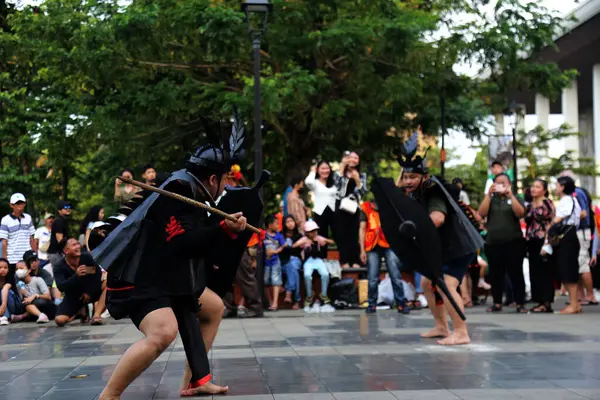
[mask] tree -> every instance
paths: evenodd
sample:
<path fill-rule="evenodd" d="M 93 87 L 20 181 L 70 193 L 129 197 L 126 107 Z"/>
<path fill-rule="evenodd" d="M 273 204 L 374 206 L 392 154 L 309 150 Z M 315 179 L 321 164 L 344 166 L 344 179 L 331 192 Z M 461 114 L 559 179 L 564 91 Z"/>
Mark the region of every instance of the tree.
<path fill-rule="evenodd" d="M 560 173 L 566 170 L 571 170 L 579 176 L 597 176 L 598 172 L 593 159 L 582 157 L 575 158 L 573 151 L 567 151 L 559 157 L 550 157 L 548 154 L 551 144 L 575 136 L 581 136 L 580 133 L 572 131 L 568 125 L 564 124 L 556 129 L 546 130 L 539 126 L 528 132 L 522 131 L 518 132 L 517 144 L 519 157 L 527 160 L 528 165 L 525 171 L 522 175 L 522 183 L 524 187 L 528 186 L 537 178 L 549 179 L 558 177 Z"/>
<path fill-rule="evenodd" d="M 561 22 L 541 9 L 511 1 L 501 1 L 494 19 L 483 24 L 459 24 L 452 20 L 458 11 L 479 19 L 481 1 L 370 1 L 312 0 L 296 1 L 276 0 L 263 47 L 262 72 L 265 167 L 275 173 L 265 195 L 272 200 L 290 176 L 307 172 L 311 161 L 318 157 L 336 161 L 345 149 L 357 149 L 366 164 L 389 156 L 398 139 L 385 134 L 392 126 L 400 131 L 421 124 L 427 132 L 436 134 L 440 126 L 440 93 L 446 100 L 448 128 L 457 128 L 472 136 L 480 136 L 482 118 L 498 109 L 514 86 L 505 76 L 523 75 L 518 81 L 552 97 L 571 76 L 554 65 L 520 59 L 522 50 L 533 52 L 558 30 Z M 46 0 L 38 7 L 28 7 L 9 18 L 15 58 L 27 95 L 20 99 L 22 105 L 31 102 L 39 120 L 28 127 L 29 135 L 38 139 L 32 148 L 47 155 L 47 168 L 52 168 L 65 197 L 69 181 L 79 189 L 87 178 L 107 179 L 122 167 L 152 161 L 163 171 L 179 167 L 185 153 L 207 137 L 219 135 L 211 126 L 218 119 L 227 123 L 234 102 L 248 118 L 252 109 L 252 71 L 251 48 L 238 0 L 137 0 L 124 7 L 115 0 Z M 451 68 L 461 60 L 478 61 L 493 70 L 489 79 L 474 79 L 455 74 Z M 534 17 L 529 23 L 509 16 L 524 9 Z M 446 37 L 434 38 L 441 27 L 449 29 Z M 76 198 L 87 199 L 91 193 L 73 193 Z M 103 161 L 95 165 L 86 164 L 96 158 Z M 520 41 L 518 49 L 512 43 L 516 37 Z M 244 169 L 252 170 L 249 159 Z"/>

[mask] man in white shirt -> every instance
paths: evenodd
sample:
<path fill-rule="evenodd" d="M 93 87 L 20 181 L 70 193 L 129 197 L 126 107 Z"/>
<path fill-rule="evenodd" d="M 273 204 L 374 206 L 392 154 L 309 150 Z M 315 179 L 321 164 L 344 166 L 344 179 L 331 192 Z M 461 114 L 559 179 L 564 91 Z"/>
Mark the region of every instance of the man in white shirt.
<path fill-rule="evenodd" d="M 37 249 L 37 254 L 40 261 L 40 268 L 43 268 L 48 262 L 48 256 L 47 251 L 49 247 L 50 243 L 51 226 L 55 218 L 53 214 L 47 213 L 44 217 L 45 225 L 37 229 L 34 234 L 34 242 Z"/>
<path fill-rule="evenodd" d="M 2 241 L 2 257 L 8 259 L 9 263 L 9 273 L 14 273 L 16 268 L 16 264 L 27 250 L 36 250 L 33 238 L 35 231 L 32 219 L 29 214 L 23 213 L 26 206 L 26 199 L 24 195 L 20 193 L 14 193 L 10 199 L 10 205 L 12 212 L 1 219 L 0 224 L 0 238 Z"/>

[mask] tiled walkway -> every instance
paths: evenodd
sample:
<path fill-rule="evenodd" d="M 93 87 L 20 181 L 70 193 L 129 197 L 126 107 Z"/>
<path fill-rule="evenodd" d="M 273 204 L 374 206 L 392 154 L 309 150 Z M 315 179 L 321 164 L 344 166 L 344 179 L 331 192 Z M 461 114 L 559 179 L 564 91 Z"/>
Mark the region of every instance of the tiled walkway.
<path fill-rule="evenodd" d="M 600 311 L 588 307 L 583 315 L 571 316 L 547 315 L 486 314 L 480 309 L 468 313 L 473 344 L 457 348 L 440 347 L 431 340 L 421 340 L 417 334 L 432 324 L 425 310 L 405 317 L 388 310 L 369 317 L 358 311 L 338 312 L 331 314 L 305 314 L 301 312 L 277 312 L 263 319 L 224 321 L 211 356 L 215 382 L 231 386 L 227 398 L 252 400 L 283 399 L 433 399 L 600 399 Z M 62 330 L 51 325 L 18 324 L 0 328 L 0 399 L 20 400 L 24 399 L 91 400 L 98 396 L 120 356 L 140 335 L 130 323 L 111 321 L 100 327 L 82 326 L 77 323 Z M 122 399 L 176 399 L 184 362 L 183 350 L 179 340 L 145 372 L 124 395 Z"/>

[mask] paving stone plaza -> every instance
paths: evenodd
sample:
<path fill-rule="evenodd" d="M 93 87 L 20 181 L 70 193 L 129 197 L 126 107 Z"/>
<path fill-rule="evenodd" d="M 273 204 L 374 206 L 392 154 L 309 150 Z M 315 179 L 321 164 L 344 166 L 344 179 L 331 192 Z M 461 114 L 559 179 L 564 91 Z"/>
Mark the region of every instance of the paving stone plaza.
<path fill-rule="evenodd" d="M 264 319 L 224 321 L 210 356 L 215 382 L 231 386 L 226 398 L 237 400 L 300 399 L 420 399 L 544 399 L 600 399 L 600 311 L 588 306 L 582 314 L 573 316 L 547 315 L 519 315 L 506 311 L 500 314 L 487 314 L 482 307 L 468 312 L 472 344 L 455 348 L 441 347 L 432 340 L 419 339 L 418 333 L 431 326 L 431 317 L 426 310 L 403 316 L 391 311 L 381 311 L 371 317 L 358 310 L 327 314 L 306 314 L 302 312 L 282 311 L 268 314 Z M 106 326 L 94 327 L 75 323 L 65 328 L 56 328 L 53 323 L 43 326 L 30 323 L 0 327 L 0 399 L 92 400 L 98 397 L 121 355 L 141 335 L 129 321 L 108 320 Z M 122 399 L 177 399 L 185 356 L 179 339 L 126 392 Z"/>

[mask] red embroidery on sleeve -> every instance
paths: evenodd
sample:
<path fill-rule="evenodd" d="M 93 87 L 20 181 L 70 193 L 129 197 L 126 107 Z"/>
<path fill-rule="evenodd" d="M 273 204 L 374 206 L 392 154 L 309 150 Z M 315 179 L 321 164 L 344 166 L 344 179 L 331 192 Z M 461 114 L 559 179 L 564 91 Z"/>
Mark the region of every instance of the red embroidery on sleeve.
<path fill-rule="evenodd" d="M 224 220 L 223 219 L 220 223 L 221 228 L 222 228 L 231 239 L 234 240 L 238 237 L 237 233 L 230 231 L 226 224 Z"/>
<path fill-rule="evenodd" d="M 166 241 L 168 242 L 173 239 L 173 238 L 182 234 L 185 232 L 180 222 L 176 220 L 174 216 L 171 216 L 169 222 L 166 227 L 165 231 L 167 235 Z"/>

